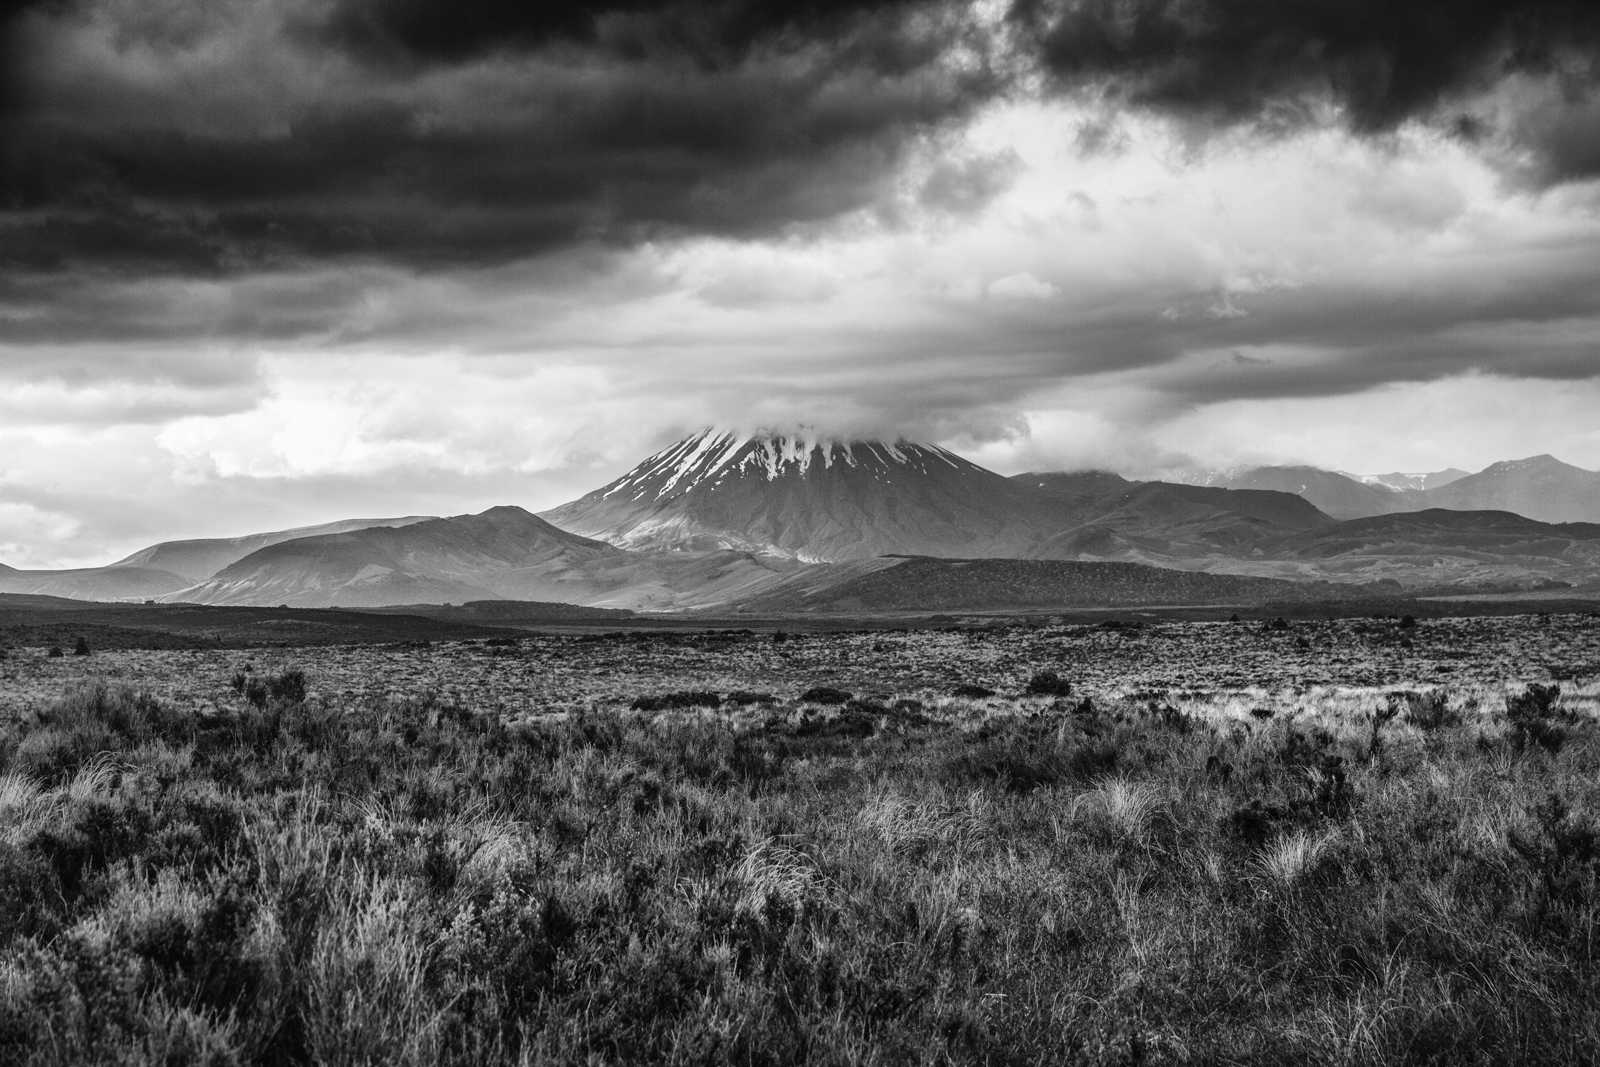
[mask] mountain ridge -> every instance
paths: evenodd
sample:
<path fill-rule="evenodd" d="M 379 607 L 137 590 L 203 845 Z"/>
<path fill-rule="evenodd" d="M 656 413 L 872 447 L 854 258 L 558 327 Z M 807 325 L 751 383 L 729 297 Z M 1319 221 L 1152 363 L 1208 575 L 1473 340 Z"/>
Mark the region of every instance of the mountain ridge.
<path fill-rule="evenodd" d="M 1421 476 L 1432 483 L 1419 488 L 1376 483 L 1372 479 L 1306 466 L 1262 466 L 1204 475 L 1202 483 L 1231 488 L 1263 488 L 1298 493 L 1335 518 L 1350 519 L 1440 507 L 1461 511 L 1506 511 L 1544 522 L 1600 522 L 1600 474 L 1562 462 L 1548 453 L 1516 460 L 1499 461 L 1475 473 L 1459 472 L 1454 468 Z"/>

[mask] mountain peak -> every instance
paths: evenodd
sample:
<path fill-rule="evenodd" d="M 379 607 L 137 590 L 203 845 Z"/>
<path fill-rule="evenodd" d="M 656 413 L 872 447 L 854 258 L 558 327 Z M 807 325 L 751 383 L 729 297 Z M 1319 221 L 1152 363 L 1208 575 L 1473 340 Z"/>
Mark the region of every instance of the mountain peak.
<path fill-rule="evenodd" d="M 628 548 L 673 549 L 732 549 L 812 560 L 857 559 L 897 550 L 953 556 L 971 553 L 978 544 L 990 544 L 997 531 L 1009 529 L 1026 493 L 1021 487 L 938 446 L 901 440 L 847 440 L 806 434 L 750 433 L 712 428 L 672 444 L 608 485 L 542 516 L 562 528 Z"/>
<path fill-rule="evenodd" d="M 804 477 L 816 469 L 857 468 L 877 476 L 891 475 L 898 469 L 914 469 L 926 473 L 931 463 L 960 471 L 981 469 L 937 446 L 898 441 L 849 440 L 802 434 L 752 433 L 710 427 L 660 451 L 596 494 L 602 499 L 618 496 L 633 500 L 659 500 L 698 490 L 713 490 L 731 478 L 758 477 L 770 482 L 785 477 Z"/>
<path fill-rule="evenodd" d="M 1542 472 L 1557 472 L 1578 471 L 1583 469 L 1560 461 L 1550 454 L 1540 454 L 1535 456 L 1514 460 L 1499 461 L 1482 470 L 1483 474 Z"/>

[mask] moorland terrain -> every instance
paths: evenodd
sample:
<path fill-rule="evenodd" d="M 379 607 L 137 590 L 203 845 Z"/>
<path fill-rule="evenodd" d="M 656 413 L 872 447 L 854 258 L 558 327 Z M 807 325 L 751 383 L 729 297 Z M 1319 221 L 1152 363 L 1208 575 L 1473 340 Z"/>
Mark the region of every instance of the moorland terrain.
<path fill-rule="evenodd" d="M 0 1060 L 22 1064 L 934 1063 L 1584 1063 L 1600 1048 L 1600 979 L 1592 936 L 1600 900 L 1600 617 L 1552 614 L 1478 618 L 1054 622 L 809 632 L 626 628 L 271 648 L 126 648 L 76 655 L 13 645 L 0 666 Z"/>

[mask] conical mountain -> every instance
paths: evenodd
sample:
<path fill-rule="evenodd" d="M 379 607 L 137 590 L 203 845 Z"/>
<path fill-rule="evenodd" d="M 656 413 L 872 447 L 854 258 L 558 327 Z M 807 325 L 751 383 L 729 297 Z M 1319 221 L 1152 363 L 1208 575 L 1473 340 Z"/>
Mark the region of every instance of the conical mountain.
<path fill-rule="evenodd" d="M 895 553 L 975 558 L 1022 555 L 1039 537 L 1041 499 L 1028 488 L 936 446 L 909 442 L 810 440 L 795 436 L 753 435 L 707 430 L 653 455 L 620 478 L 581 498 L 541 515 L 563 529 L 629 549 L 709 550 L 734 549 L 811 561 L 842 561 Z"/>

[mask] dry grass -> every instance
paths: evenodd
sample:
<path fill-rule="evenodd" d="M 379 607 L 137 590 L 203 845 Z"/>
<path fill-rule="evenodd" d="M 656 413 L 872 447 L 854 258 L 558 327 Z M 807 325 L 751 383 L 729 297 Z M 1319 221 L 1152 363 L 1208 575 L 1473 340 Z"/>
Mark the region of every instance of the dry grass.
<path fill-rule="evenodd" d="M 1514 685 L 1427 686 L 1414 714 L 1377 714 L 1408 699 L 1378 688 L 1093 691 L 1089 704 L 1003 695 L 977 702 L 911 689 L 818 718 L 789 694 L 773 707 L 633 713 L 605 706 L 513 724 L 492 710 L 440 701 L 283 702 L 200 717 L 110 686 L 76 692 L 0 737 L 0 1062 L 21 1064 L 942 1063 L 1550 1063 L 1591 1061 L 1600 1041 L 1600 984 L 1591 935 L 1600 912 L 1600 752 L 1593 685 L 1567 682 L 1560 699 L 1534 708 Z M 662 675 L 657 692 L 696 689 L 701 679 Z M 892 696 L 920 700 L 922 711 L 893 711 Z"/>

